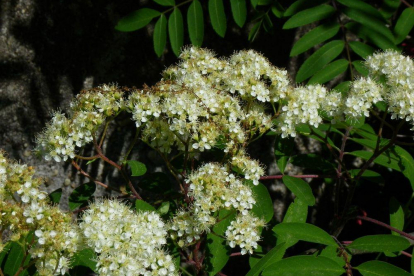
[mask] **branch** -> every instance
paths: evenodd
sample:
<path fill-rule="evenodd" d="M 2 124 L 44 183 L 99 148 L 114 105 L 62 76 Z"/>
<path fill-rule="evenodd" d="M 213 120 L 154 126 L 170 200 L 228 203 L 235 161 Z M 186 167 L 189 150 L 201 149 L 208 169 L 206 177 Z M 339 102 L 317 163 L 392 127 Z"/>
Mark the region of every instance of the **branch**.
<path fill-rule="evenodd" d="M 291 175 L 291 177 L 300 178 L 338 178 L 338 176 L 332 175 L 314 175 L 311 174 L 307 175 Z M 264 176 L 259 178 L 259 180 L 265 180 L 278 179 L 282 179 L 284 175 L 274 175 L 270 176 Z"/>
<path fill-rule="evenodd" d="M 358 219 L 368 221 L 372 223 L 376 224 L 383 227 L 400 234 L 401 235 L 411 240 L 414 240 L 414 236 L 400 230 L 396 228 L 382 222 L 368 217 L 362 216 L 357 216 L 354 218 Z"/>

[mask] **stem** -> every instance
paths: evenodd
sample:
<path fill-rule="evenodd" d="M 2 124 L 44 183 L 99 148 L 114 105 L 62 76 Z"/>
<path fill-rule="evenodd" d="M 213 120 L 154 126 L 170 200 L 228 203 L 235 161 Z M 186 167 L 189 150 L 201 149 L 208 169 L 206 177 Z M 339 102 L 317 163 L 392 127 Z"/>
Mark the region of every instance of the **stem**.
<path fill-rule="evenodd" d="M 93 160 L 99 158 L 99 155 L 95 155 L 90 157 L 86 157 L 78 155 L 75 155 L 76 158 L 83 160 L 88 160 L 86 161 L 91 160 Z"/>
<path fill-rule="evenodd" d="M 414 240 L 414 236 L 400 230 L 396 228 L 382 222 L 368 217 L 362 216 L 357 216 L 354 218 L 358 219 L 368 221 L 372 223 L 376 224 L 383 227 L 400 234 L 401 235 L 411 240 Z"/>
<path fill-rule="evenodd" d="M 291 175 L 291 177 L 300 178 L 336 178 L 339 176 L 331 175 L 317 175 L 310 174 L 308 175 Z M 274 175 L 270 176 L 264 176 L 260 177 L 260 180 L 265 180 L 278 179 L 282 179 L 284 175 Z"/>
<path fill-rule="evenodd" d="M 408 2 L 404 0 L 400 0 L 400 2 L 404 4 L 408 7 L 412 7 L 412 5 L 408 3 Z"/>
<path fill-rule="evenodd" d="M 83 175 L 92 181 L 96 184 L 101 186 L 107 189 L 113 190 L 126 195 L 128 194 L 124 192 L 115 188 L 109 186 L 95 179 L 87 173 L 81 169 L 81 167 L 73 160 L 72 159 L 72 164 L 79 172 L 79 173 Z"/>
<path fill-rule="evenodd" d="M 111 120 L 107 120 L 105 124 L 105 125 L 102 135 L 101 139 L 99 143 L 99 147 L 102 147 L 103 142 L 105 138 L 107 131 L 107 129 Z"/>
<path fill-rule="evenodd" d="M 346 142 L 347 141 L 349 137 L 350 131 L 353 127 L 347 127 L 346 130 L 345 134 L 342 138 L 342 142 L 341 147 L 339 154 L 339 160 L 337 170 L 337 174 L 338 180 L 335 189 L 335 193 L 334 198 L 335 196 L 334 207 L 334 213 L 336 218 L 338 216 L 339 210 L 340 192 L 345 180 L 341 177 L 343 160 L 345 150 Z"/>
<path fill-rule="evenodd" d="M 412 255 L 404 251 L 401 251 L 401 254 L 406 256 L 410 258 L 412 258 Z"/>
<path fill-rule="evenodd" d="M 140 128 L 136 128 L 138 129 L 136 130 L 134 138 L 132 142 L 123 159 L 122 164 L 124 164 L 127 160 L 129 155 L 133 149 L 138 139 L 139 135 L 141 129 Z"/>
<path fill-rule="evenodd" d="M 242 256 L 241 252 L 234 252 L 236 253 L 232 253 L 231 252 L 230 257 L 237 256 Z"/>
<path fill-rule="evenodd" d="M 171 8 L 166 10 L 163 12 L 160 13 L 163 14 L 164 14 L 169 12 L 175 9 L 176 8 L 191 2 L 194 0 L 188 0 L 183 2 L 179 4 L 178 4 Z"/>

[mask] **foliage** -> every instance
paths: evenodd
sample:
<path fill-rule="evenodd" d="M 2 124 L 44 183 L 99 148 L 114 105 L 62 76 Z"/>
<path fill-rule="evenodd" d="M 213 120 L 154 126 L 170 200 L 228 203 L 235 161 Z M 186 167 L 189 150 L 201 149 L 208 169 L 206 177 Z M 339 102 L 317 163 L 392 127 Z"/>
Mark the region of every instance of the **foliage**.
<path fill-rule="evenodd" d="M 386 192 L 386 180 L 403 176 L 414 189 L 414 161 L 411 155 L 413 143 L 404 140 L 414 124 L 414 60 L 399 54 L 400 46 L 414 26 L 414 12 L 411 6 L 402 6 L 399 1 L 385 0 L 379 5 L 357 0 L 315 1 L 298 0 L 288 5 L 281 1 L 251 0 L 249 9 L 245 0 L 231 0 L 228 6 L 221 0 L 198 1 L 153 0 L 156 4 L 167 8 L 163 12 L 149 7 L 142 8 L 121 19 L 116 28 L 121 31 L 135 31 L 156 20 L 154 31 L 154 50 L 159 57 L 164 53 L 168 36 L 173 52 L 180 57 L 180 63 L 164 70 L 162 80 L 154 86 L 137 89 L 120 88 L 115 85 L 104 85 L 81 93 L 72 102 L 69 116 L 57 111 L 37 140 L 37 150 L 47 161 L 70 162 L 89 182 L 75 188 L 69 198 L 69 207 L 76 220 L 56 207 L 61 199 L 62 189 L 56 190 L 48 196 L 40 190 L 43 180 L 33 176 L 33 168 L 10 161 L 2 151 L 0 155 L 0 175 L 2 238 L 0 261 L 1 275 L 85 275 L 88 271 L 106 275 L 224 275 L 230 259 L 249 254 L 251 268 L 247 275 L 388 275 L 410 275 L 400 261 L 412 256 L 407 251 L 414 237 L 405 231 L 413 221 L 412 198 L 404 201 L 391 196 L 387 205 L 389 224 L 369 217 L 355 199 L 369 182 L 378 194 Z M 185 4 L 189 38 L 194 46 L 202 46 L 205 23 L 203 9 L 207 9 L 212 27 L 219 36 L 225 37 L 229 14 L 240 28 L 245 26 L 250 13 L 254 13 L 249 39 L 254 39 L 262 28 L 269 33 L 277 21 L 285 29 L 304 27 L 311 29 L 293 44 L 290 56 L 306 56 L 296 75 L 296 84 L 291 83 L 286 71 L 273 66 L 265 57 L 253 51 L 241 51 L 227 58 L 218 58 L 209 50 L 191 47 L 181 50 L 184 42 L 184 21 L 182 9 Z M 108 157 L 103 147 L 109 125 L 123 116 L 131 116 L 136 137 L 119 160 Z M 281 174 L 265 176 L 265 166 L 249 156 L 250 145 L 266 136 L 275 136 L 274 155 Z M 271 194 L 264 182 L 279 178 L 294 197 L 281 221 L 275 220 Z M 86 169 L 97 159 L 115 170 L 124 184 L 104 183 L 91 176 Z M 164 160 L 166 170 L 158 172 L 150 165 L 129 158 L 139 142 Z M 319 154 L 298 154 L 295 141 L 297 135 L 317 141 L 323 147 Z M 383 233 L 359 234 L 357 224 L 370 222 L 384 229 Z M 93 197 L 97 184 L 112 193 L 110 199 Z M 330 221 L 320 225 L 308 213 L 325 213 Z M 356 229 L 353 241 L 344 240 L 343 228 Z M 85 157 L 81 148 L 93 145 L 94 154 Z M 308 174 L 296 175 L 291 170 L 292 165 L 300 167 Z M 327 210 L 321 203 L 323 196 L 330 197 Z M 321 84 L 329 82 L 338 86 L 331 90 Z M 322 184 L 330 188 L 317 193 Z"/>

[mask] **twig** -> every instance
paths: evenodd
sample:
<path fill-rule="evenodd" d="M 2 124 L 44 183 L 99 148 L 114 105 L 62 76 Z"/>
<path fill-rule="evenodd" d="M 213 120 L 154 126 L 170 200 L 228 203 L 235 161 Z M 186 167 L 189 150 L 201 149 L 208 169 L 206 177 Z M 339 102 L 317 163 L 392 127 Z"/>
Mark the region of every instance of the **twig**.
<path fill-rule="evenodd" d="M 339 176 L 331 175 L 322 175 L 311 174 L 307 175 L 291 175 L 291 177 L 300 178 L 336 178 Z M 284 175 L 273 175 L 271 176 L 263 176 L 258 180 L 265 180 L 278 179 L 282 179 Z"/>
<path fill-rule="evenodd" d="M 380 221 L 378 221 L 378 220 L 363 216 L 357 216 L 354 218 L 358 219 L 368 221 L 372 223 L 376 224 L 383 227 L 400 234 L 401 235 L 411 240 L 414 240 L 414 236 L 400 230 L 387 224 Z"/>

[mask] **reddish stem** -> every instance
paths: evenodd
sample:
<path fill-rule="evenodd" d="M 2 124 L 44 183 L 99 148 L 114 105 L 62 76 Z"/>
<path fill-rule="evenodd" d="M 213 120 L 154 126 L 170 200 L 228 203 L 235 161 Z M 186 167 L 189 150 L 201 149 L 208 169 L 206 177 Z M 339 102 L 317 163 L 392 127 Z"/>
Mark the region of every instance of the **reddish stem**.
<path fill-rule="evenodd" d="M 231 254 L 230 253 L 230 257 L 237 256 L 241 256 L 242 255 L 241 252 L 236 252 Z"/>
<path fill-rule="evenodd" d="M 414 236 L 404 232 L 396 228 L 382 222 L 368 217 L 360 216 L 356 216 L 357 219 L 368 221 L 375 224 L 379 225 L 390 230 L 400 234 L 401 235 L 411 240 L 414 240 Z"/>

